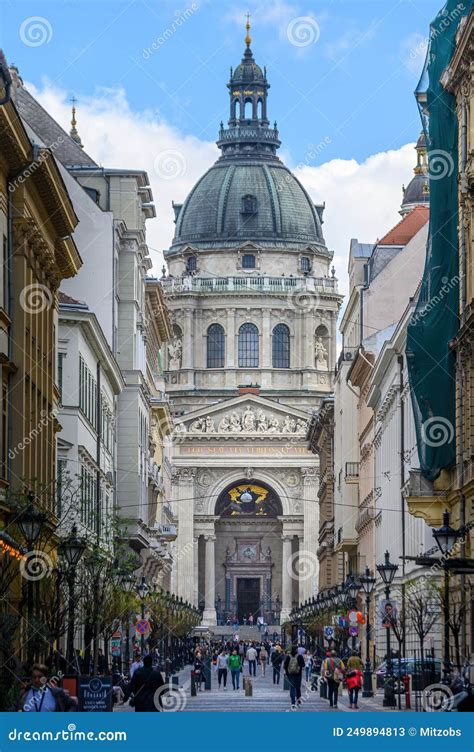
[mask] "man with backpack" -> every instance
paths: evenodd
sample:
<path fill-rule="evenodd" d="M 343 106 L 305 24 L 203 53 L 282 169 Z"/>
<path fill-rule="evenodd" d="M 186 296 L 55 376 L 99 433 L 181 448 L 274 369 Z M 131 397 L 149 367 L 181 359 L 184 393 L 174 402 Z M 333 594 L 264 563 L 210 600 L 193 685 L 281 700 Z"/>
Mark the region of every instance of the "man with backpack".
<path fill-rule="evenodd" d="M 344 665 L 341 659 L 337 657 L 336 651 L 332 649 L 330 656 L 326 657 L 323 663 L 322 670 L 322 675 L 326 680 L 328 687 L 328 696 L 330 707 L 337 708 L 339 684 L 344 680 Z"/>
<path fill-rule="evenodd" d="M 301 705 L 301 692 L 302 672 L 305 666 L 304 657 L 298 653 L 297 646 L 292 646 L 290 653 L 291 654 L 286 656 L 284 663 L 284 669 L 290 688 L 291 709 L 296 710 L 297 706 Z"/>

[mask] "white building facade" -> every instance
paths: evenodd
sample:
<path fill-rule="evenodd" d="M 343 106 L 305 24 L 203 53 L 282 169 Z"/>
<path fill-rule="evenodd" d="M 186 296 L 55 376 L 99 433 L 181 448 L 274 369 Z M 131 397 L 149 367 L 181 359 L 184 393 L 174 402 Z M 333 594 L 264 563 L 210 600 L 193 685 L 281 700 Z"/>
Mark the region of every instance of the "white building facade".
<path fill-rule="evenodd" d="M 315 594 L 317 585 L 318 511 L 318 461 L 308 450 L 305 438 L 310 413 L 331 390 L 335 356 L 335 324 L 341 300 L 321 229 L 323 207 L 314 205 L 303 187 L 276 156 L 280 143 L 276 128 L 270 128 L 267 113 L 268 79 L 254 60 L 248 41 L 242 62 L 231 75 L 229 127 L 221 128 L 218 145 L 223 155 L 198 182 L 183 205 L 175 205 L 176 233 L 171 247 L 165 254 L 170 274 L 163 282 L 172 316 L 173 336 L 167 351 L 167 387 L 176 424 L 173 449 L 174 491 L 178 522 L 176 586 L 179 595 L 203 609 L 203 623 L 209 625 L 260 616 L 270 625 L 286 619 L 293 606 Z"/>

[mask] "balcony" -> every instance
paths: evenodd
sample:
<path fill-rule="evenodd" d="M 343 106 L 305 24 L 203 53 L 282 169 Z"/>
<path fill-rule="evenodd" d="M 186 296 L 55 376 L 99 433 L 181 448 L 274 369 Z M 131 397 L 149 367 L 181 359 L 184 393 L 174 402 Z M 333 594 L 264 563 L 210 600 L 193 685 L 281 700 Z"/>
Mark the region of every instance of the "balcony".
<path fill-rule="evenodd" d="M 155 523 L 153 530 L 159 539 L 163 541 L 169 542 L 174 541 L 177 537 L 177 530 L 176 525 L 160 523 Z"/>
<path fill-rule="evenodd" d="M 346 462 L 345 469 L 345 483 L 357 483 L 359 479 L 359 462 Z"/>
<path fill-rule="evenodd" d="M 169 294 L 186 293 L 220 294 L 233 293 L 251 294 L 255 292 L 281 294 L 289 294 L 293 292 L 306 291 L 313 294 L 338 294 L 337 279 L 330 277 L 270 277 L 266 276 L 250 277 L 190 277 L 162 279 L 162 285 L 165 292 Z"/>

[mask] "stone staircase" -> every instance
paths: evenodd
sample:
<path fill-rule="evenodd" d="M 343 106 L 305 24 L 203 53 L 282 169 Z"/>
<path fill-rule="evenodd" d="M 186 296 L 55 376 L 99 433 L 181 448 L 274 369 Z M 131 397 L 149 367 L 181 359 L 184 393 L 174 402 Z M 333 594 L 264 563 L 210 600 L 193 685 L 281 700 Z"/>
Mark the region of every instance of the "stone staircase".
<path fill-rule="evenodd" d="M 259 631 L 257 626 L 241 625 L 239 627 L 225 626 L 216 626 L 208 627 L 209 634 L 218 639 L 231 640 L 235 634 L 238 634 L 240 640 L 258 642 L 264 639 L 264 631 Z M 281 627 L 277 625 L 267 627 L 269 640 L 280 640 L 281 636 Z"/>

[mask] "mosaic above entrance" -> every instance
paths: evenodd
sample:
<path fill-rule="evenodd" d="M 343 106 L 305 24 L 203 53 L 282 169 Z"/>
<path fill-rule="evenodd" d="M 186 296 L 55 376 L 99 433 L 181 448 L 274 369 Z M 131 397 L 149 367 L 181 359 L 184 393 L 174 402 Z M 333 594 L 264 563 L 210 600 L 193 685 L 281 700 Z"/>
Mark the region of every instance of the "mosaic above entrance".
<path fill-rule="evenodd" d="M 224 491 L 219 500 L 218 505 L 218 513 L 223 517 L 275 517 L 279 512 L 279 501 L 269 489 L 258 485 L 245 483 L 234 486 Z"/>

